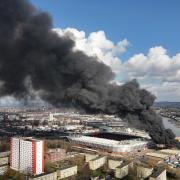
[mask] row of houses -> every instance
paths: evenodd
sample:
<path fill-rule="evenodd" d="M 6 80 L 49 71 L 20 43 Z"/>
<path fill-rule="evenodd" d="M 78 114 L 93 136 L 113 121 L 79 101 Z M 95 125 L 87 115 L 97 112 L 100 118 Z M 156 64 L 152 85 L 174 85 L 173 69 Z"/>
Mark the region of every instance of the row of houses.
<path fill-rule="evenodd" d="M 85 155 L 86 159 L 86 163 L 88 160 L 89 166 L 89 168 L 92 170 L 96 170 L 101 167 L 107 164 L 109 169 L 114 171 L 114 176 L 118 179 L 122 179 L 129 175 L 132 170 L 137 172 L 134 174 L 140 179 L 146 179 L 148 178 L 150 180 L 166 180 L 166 171 L 165 169 L 161 167 L 156 169 L 151 168 L 153 167 L 134 166 L 133 162 L 124 161 L 120 160 L 112 159 L 107 159 L 107 157 L 105 156 L 100 156 L 98 157 L 94 155 L 94 159 L 92 155 L 87 154 Z"/>
<path fill-rule="evenodd" d="M 58 180 L 66 178 L 73 176 L 77 174 L 77 166 L 73 166 L 69 167 L 62 169 L 56 171 L 51 173 L 40 175 L 28 178 L 30 179 L 28 180 Z"/>
<path fill-rule="evenodd" d="M 106 157 L 108 156 L 100 156 L 96 154 L 92 154 L 86 153 L 84 155 L 85 159 L 85 163 L 87 163 L 90 170 L 94 171 L 106 165 L 107 165 L 110 170 L 114 171 L 114 176 L 119 179 L 121 179 L 129 175 L 132 169 L 136 167 L 136 176 L 141 179 L 149 178 L 149 180 L 166 180 L 166 170 L 162 168 L 159 168 L 155 170 L 151 167 L 147 167 L 139 166 L 135 167 L 132 162 L 125 162 L 121 159 L 110 159 Z M 70 166 L 72 167 L 68 167 L 61 169 L 57 169 L 55 172 L 46 174 L 46 173 L 39 175 L 31 177 L 29 177 L 29 180 L 58 180 L 66 178 L 77 175 L 78 170 L 78 166 Z M 5 174 L 3 173 L 7 171 L 9 158 L 8 156 L 10 154 L 7 152 L 5 153 L 0 153 L 0 175 Z M 55 153 L 61 152 L 60 153 L 60 154 L 65 153 L 64 150 L 57 149 Z M 54 153 L 52 150 L 49 152 Z"/>

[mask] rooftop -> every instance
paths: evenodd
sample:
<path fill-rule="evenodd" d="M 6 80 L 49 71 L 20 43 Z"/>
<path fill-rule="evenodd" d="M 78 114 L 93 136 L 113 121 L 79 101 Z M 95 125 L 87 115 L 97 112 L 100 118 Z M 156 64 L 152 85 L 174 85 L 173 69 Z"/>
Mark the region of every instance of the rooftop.
<path fill-rule="evenodd" d="M 147 156 L 150 156 L 163 159 L 167 158 L 169 155 L 161 153 L 155 152 L 151 153 L 146 153 Z"/>
<path fill-rule="evenodd" d="M 161 173 L 165 171 L 165 169 L 161 167 L 159 168 L 155 171 L 154 171 L 150 177 L 157 178 Z"/>
<path fill-rule="evenodd" d="M 0 157 L 6 157 L 10 155 L 10 151 L 5 151 L 7 152 L 0 152 Z"/>
<path fill-rule="evenodd" d="M 75 165 L 69 165 L 67 166 L 61 167 L 56 170 L 66 170 L 71 168 L 78 167 Z"/>
<path fill-rule="evenodd" d="M 30 141 L 30 142 L 34 141 L 38 142 L 43 140 L 37 139 L 32 138 L 34 137 L 14 137 L 12 138 L 20 139 L 26 141 Z"/>
<path fill-rule="evenodd" d="M 126 161 L 124 162 L 119 166 L 116 168 L 121 168 L 130 164 L 132 162 Z"/>
<path fill-rule="evenodd" d="M 32 176 L 31 179 L 34 179 L 39 177 L 51 175 L 57 172 L 55 171 L 56 172 L 46 173 L 41 174 L 34 176 Z"/>
<path fill-rule="evenodd" d="M 89 161 L 94 161 L 105 157 L 107 156 L 100 156 L 96 157 L 93 159 Z"/>
<path fill-rule="evenodd" d="M 55 148 L 53 149 L 49 149 L 47 153 L 51 153 L 62 152 L 63 150 L 63 152 L 67 150 L 65 149 L 59 148 Z"/>
<path fill-rule="evenodd" d="M 135 147 L 138 143 L 139 145 L 142 144 L 142 145 L 147 142 L 143 141 L 135 140 L 125 140 L 121 141 L 113 140 L 102 138 L 93 137 L 85 136 L 70 136 L 69 138 L 72 140 L 84 142 L 86 143 L 97 144 L 111 147 L 112 146 L 127 145 L 131 145 L 131 146 L 135 145 Z"/>
<path fill-rule="evenodd" d="M 164 150 L 160 150 L 160 152 L 168 154 L 175 155 L 180 154 L 180 150 L 166 149 L 162 149 Z"/>

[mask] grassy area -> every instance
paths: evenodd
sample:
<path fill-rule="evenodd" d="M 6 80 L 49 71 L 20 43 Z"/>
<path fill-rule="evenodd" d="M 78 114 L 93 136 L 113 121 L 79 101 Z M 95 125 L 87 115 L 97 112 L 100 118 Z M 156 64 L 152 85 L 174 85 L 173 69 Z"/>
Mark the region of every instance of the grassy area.
<path fill-rule="evenodd" d="M 9 179 L 16 180 L 24 180 L 25 178 L 26 177 L 22 174 L 16 171 L 9 168 L 7 172 L 2 176 L 0 176 L 0 180 L 5 180 Z"/>
<path fill-rule="evenodd" d="M 71 151 L 72 150 L 71 145 L 72 147 L 71 143 L 68 142 L 64 140 L 45 140 L 45 151 L 49 151 L 47 150 L 50 149 L 59 148 L 66 149 L 66 151 Z"/>
<path fill-rule="evenodd" d="M 77 165 L 78 167 L 78 175 L 77 173 L 78 180 L 89 180 L 90 177 L 94 177 L 98 176 L 102 178 L 107 176 L 109 173 L 107 167 L 105 166 L 101 168 L 94 171 L 91 171 L 89 168 L 88 163 L 85 163 L 84 156 L 80 155 L 78 156 L 76 156 L 73 158 L 68 159 L 51 164 L 47 162 L 46 164 L 45 171 L 48 172 L 52 172 L 57 170 L 58 169 L 62 169 Z"/>
<path fill-rule="evenodd" d="M 53 163 L 49 163 L 51 162 L 46 161 L 45 166 L 45 172 L 48 173 L 56 171 L 58 169 L 62 169 L 77 165 L 78 166 L 78 170 L 82 168 L 81 167 L 85 164 L 84 157 L 85 156 L 78 155 L 80 156 L 76 156 L 73 158 L 68 159 L 59 161 L 60 162 Z"/>

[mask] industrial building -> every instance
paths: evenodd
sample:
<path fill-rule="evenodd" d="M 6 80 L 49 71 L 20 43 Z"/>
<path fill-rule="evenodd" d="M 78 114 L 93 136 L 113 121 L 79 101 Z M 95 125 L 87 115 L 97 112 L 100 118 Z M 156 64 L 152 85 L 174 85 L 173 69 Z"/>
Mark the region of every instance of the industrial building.
<path fill-rule="evenodd" d="M 141 150 L 146 148 L 148 143 L 147 141 L 137 140 L 126 140 L 120 141 L 112 140 L 101 138 L 92 137 L 84 136 L 69 136 L 68 139 L 73 142 L 82 146 L 90 147 L 92 148 L 99 149 L 113 153 L 124 153 L 134 151 L 141 149 Z"/>
<path fill-rule="evenodd" d="M 13 137 L 10 141 L 10 167 L 15 170 L 19 171 L 26 174 L 26 173 L 34 175 L 42 174 L 44 171 L 44 141 L 31 138 L 24 138 Z"/>

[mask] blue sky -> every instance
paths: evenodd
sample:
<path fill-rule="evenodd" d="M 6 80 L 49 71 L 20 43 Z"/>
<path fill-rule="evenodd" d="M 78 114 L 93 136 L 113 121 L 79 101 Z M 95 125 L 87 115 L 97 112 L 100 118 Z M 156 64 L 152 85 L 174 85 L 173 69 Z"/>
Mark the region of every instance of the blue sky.
<path fill-rule="evenodd" d="M 142 0 L 30 0 L 39 8 L 48 11 L 53 17 L 54 26 L 63 28 L 70 27 L 74 27 L 80 30 L 83 30 L 87 33 L 102 30 L 106 32 L 107 37 L 115 42 L 119 41 L 121 39 L 126 38 L 130 41 L 132 45 L 129 49 L 129 55 L 140 52 L 146 52 L 151 47 L 157 45 L 162 45 L 167 48 L 169 53 L 172 54 L 177 53 L 180 49 L 180 19 L 179 21 L 180 13 L 180 0 L 148 0 L 150 1 Z"/>
<path fill-rule="evenodd" d="M 107 39 L 115 43 L 116 43 L 124 39 L 128 40 L 129 44 L 125 52 L 121 54 L 120 59 L 121 63 L 126 66 L 128 72 L 120 71 L 117 75 L 117 79 L 122 80 L 122 77 L 126 79 L 137 78 L 142 85 L 150 90 L 158 96 L 158 100 L 180 101 L 180 94 L 178 94 L 179 90 L 174 88 L 180 85 L 180 79 L 178 79 L 179 71 L 180 66 L 172 65 L 176 63 L 180 64 L 180 57 L 177 55 L 180 51 L 180 0 L 97 0 L 31 0 L 32 3 L 38 8 L 49 12 L 53 19 L 54 28 L 65 28 L 69 27 L 84 31 L 87 35 L 93 32 L 103 31 L 105 34 Z M 135 67 L 139 63 L 142 67 Z M 145 56 L 140 56 L 141 53 Z M 145 67 L 144 71 L 141 70 Z M 146 69 L 148 73 L 145 72 Z"/>

